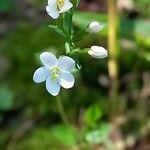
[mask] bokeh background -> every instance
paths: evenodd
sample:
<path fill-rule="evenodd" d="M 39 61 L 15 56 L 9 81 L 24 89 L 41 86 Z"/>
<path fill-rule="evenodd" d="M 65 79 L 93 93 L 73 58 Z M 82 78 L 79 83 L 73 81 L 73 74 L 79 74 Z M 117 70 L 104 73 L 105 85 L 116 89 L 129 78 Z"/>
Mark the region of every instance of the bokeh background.
<path fill-rule="evenodd" d="M 40 65 L 38 55 L 44 51 L 51 51 L 55 53 L 61 54 L 64 49 L 64 39 L 47 26 L 54 21 L 46 14 L 45 7 L 47 4 L 47 0 L 0 0 L 0 150 L 85 150 L 129 150 L 150 150 L 150 91 L 150 0 L 81 0 L 80 4 L 73 18 L 74 25 L 77 30 L 87 26 L 93 19 L 98 21 L 105 27 L 99 34 L 87 36 L 76 44 L 81 47 L 89 47 L 94 44 L 106 47 L 109 51 L 110 57 L 99 61 L 88 56 L 80 56 L 79 60 L 83 69 L 75 74 L 76 82 L 74 87 L 69 90 L 62 90 L 60 94 L 61 96 L 65 111 L 72 125 L 64 125 L 59 114 L 56 99 L 47 92 L 44 84 L 35 84 L 32 79 L 33 73 Z"/>

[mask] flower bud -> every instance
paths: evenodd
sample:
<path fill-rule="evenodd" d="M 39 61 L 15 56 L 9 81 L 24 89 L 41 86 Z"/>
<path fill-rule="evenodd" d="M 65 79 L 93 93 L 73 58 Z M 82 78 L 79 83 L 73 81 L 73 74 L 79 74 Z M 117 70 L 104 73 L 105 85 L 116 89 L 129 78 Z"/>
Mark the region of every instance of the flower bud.
<path fill-rule="evenodd" d="M 91 46 L 91 48 L 88 52 L 88 54 L 92 56 L 94 58 L 100 59 L 104 58 L 108 56 L 108 52 L 107 51 L 104 47 L 98 46 Z"/>
<path fill-rule="evenodd" d="M 99 22 L 95 21 L 94 21 L 90 23 L 88 28 L 88 32 L 91 33 L 97 33 L 102 30 L 103 26 L 102 25 L 101 26 Z"/>

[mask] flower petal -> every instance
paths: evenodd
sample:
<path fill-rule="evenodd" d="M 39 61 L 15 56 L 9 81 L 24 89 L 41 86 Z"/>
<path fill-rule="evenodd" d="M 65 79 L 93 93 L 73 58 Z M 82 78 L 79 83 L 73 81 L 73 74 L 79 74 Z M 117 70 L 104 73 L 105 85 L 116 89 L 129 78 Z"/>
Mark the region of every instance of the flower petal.
<path fill-rule="evenodd" d="M 56 0 L 48 0 L 48 5 L 57 5 Z"/>
<path fill-rule="evenodd" d="M 72 87 L 73 87 L 75 80 L 73 75 L 69 72 L 61 71 L 60 74 L 60 76 L 58 80 L 59 83 L 63 88 L 68 89 Z"/>
<path fill-rule="evenodd" d="M 40 55 L 40 59 L 44 66 L 48 69 L 49 69 L 53 66 L 57 64 L 57 59 L 54 54 L 53 54 L 49 52 L 44 52 Z"/>
<path fill-rule="evenodd" d="M 75 68 L 75 61 L 71 58 L 67 56 L 63 56 L 59 58 L 58 61 L 58 67 L 59 65 L 61 69 L 66 71 L 70 71 Z"/>
<path fill-rule="evenodd" d="M 46 88 L 49 93 L 54 96 L 57 96 L 60 90 L 60 86 L 57 80 L 54 80 L 49 76 L 46 81 Z"/>
<path fill-rule="evenodd" d="M 56 5 L 47 5 L 46 7 L 46 11 L 50 17 L 51 16 L 53 19 L 57 19 L 58 18 L 60 14 L 59 15 L 59 10 L 58 10 Z"/>
<path fill-rule="evenodd" d="M 70 7 L 73 7 L 73 4 L 68 0 L 64 0 L 64 4 L 60 11 L 60 13 L 62 13 L 67 11 L 72 8 Z"/>
<path fill-rule="evenodd" d="M 34 82 L 39 83 L 40 83 L 46 80 L 49 75 L 49 71 L 44 67 L 41 67 L 37 69 L 34 74 L 33 77 Z"/>

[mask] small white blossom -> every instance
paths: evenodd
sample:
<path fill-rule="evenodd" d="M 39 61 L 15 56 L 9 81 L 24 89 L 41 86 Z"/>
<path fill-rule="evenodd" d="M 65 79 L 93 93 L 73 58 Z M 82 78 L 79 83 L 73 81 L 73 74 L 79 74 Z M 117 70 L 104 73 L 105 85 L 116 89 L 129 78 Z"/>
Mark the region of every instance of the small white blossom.
<path fill-rule="evenodd" d="M 60 13 L 63 13 L 67 11 L 72 8 L 73 4 L 68 0 L 48 0 L 48 5 L 46 6 L 46 10 L 49 16 L 50 16 L 54 19 L 57 19 L 60 15 Z"/>
<path fill-rule="evenodd" d="M 100 59 L 104 58 L 108 56 L 108 52 L 107 51 L 104 47 L 98 46 L 91 46 L 91 48 L 88 52 L 88 54 L 92 56 L 94 58 Z"/>
<path fill-rule="evenodd" d="M 94 21 L 90 23 L 88 28 L 88 32 L 93 33 L 97 33 L 101 31 L 103 27 L 104 26 L 100 25 L 100 23 L 96 21 Z"/>
<path fill-rule="evenodd" d="M 44 66 L 41 67 L 36 70 L 33 76 L 33 78 L 34 82 L 39 83 L 46 81 L 46 88 L 48 92 L 54 96 L 58 95 L 61 86 L 66 89 L 73 87 L 75 81 L 74 77 L 71 72 L 71 70 L 75 68 L 75 61 L 71 58 L 67 56 L 63 56 L 58 58 L 58 60 L 52 53 L 48 52 L 44 52 L 40 55 L 40 59 L 42 63 Z"/>

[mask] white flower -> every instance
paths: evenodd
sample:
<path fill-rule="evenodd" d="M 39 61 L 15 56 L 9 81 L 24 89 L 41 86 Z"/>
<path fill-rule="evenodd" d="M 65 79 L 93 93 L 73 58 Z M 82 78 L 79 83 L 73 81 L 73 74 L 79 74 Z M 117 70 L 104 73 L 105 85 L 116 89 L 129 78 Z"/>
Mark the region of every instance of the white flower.
<path fill-rule="evenodd" d="M 61 86 L 66 89 L 73 87 L 74 83 L 75 80 L 73 75 L 72 75 L 70 71 L 75 68 L 75 61 L 71 58 L 67 56 L 63 56 L 57 59 L 52 53 L 48 52 L 44 52 L 40 55 L 40 59 L 42 63 L 44 66 L 37 69 L 34 74 L 33 77 L 34 82 L 39 83 L 46 81 L 46 88 L 48 92 L 54 96 L 58 95 Z"/>
<path fill-rule="evenodd" d="M 68 0 L 48 0 L 48 5 L 46 6 L 46 10 L 49 16 L 50 15 L 53 19 L 57 19 L 59 17 L 60 13 L 62 13 L 67 11 L 74 5 Z"/>
<path fill-rule="evenodd" d="M 98 46 L 92 46 L 90 50 L 89 49 L 88 54 L 92 56 L 94 58 L 96 58 L 100 59 L 104 58 L 108 56 L 108 52 L 107 51 L 104 47 Z"/>
<path fill-rule="evenodd" d="M 94 21 L 90 23 L 88 28 L 88 32 L 93 33 L 97 33 L 102 30 L 103 26 L 102 25 L 101 26 L 99 22 L 95 21 Z"/>

